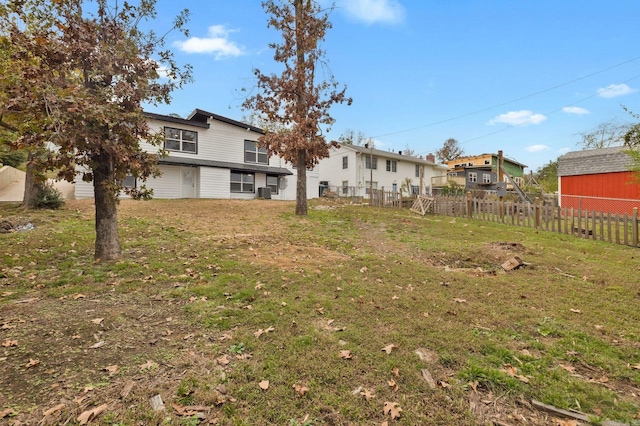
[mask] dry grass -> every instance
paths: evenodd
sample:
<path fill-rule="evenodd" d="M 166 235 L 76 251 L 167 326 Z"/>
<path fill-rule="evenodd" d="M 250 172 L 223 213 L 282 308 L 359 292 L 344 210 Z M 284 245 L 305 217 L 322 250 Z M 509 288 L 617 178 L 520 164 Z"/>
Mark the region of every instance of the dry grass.
<path fill-rule="evenodd" d="M 158 200 L 150 202 L 124 201 L 119 209 L 124 261 L 100 265 L 92 262 L 93 206 L 88 201 L 70 203 L 60 212 L 24 212 L 7 205 L 0 206 L 0 219 L 29 216 L 36 230 L 0 235 L 0 377 L 0 415 L 7 424 L 74 424 L 82 411 L 108 404 L 94 422 L 107 425 L 188 424 L 254 425 L 275 424 L 379 425 L 383 423 L 414 425 L 552 424 L 552 416 L 533 409 L 531 399 L 601 417 L 637 423 L 640 415 L 640 298 L 636 249 L 478 222 L 353 206 L 335 205 L 312 209 L 306 219 L 293 216 L 293 204 L 266 201 Z M 515 253 L 531 265 L 506 274 L 498 266 Z M 384 411 L 385 402 L 398 403 L 401 417 L 394 418 Z M 159 394 L 167 409 L 154 412 L 148 399 Z M 422 370 L 427 370 L 434 382 L 426 381 Z M 268 379 L 268 390 L 258 385 Z M 390 354 L 381 350 L 393 344 Z"/>

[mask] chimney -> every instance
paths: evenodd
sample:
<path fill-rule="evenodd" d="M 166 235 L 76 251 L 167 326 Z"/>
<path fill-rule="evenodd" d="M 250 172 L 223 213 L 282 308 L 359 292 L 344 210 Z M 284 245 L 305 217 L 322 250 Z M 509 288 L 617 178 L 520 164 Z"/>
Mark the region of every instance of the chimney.
<path fill-rule="evenodd" d="M 398 153 L 400 155 L 402 155 L 402 150 L 399 150 Z"/>
<path fill-rule="evenodd" d="M 428 153 L 430 154 L 426 155 L 426 161 L 428 161 L 434 163 L 435 163 L 435 157 L 432 153 Z"/>

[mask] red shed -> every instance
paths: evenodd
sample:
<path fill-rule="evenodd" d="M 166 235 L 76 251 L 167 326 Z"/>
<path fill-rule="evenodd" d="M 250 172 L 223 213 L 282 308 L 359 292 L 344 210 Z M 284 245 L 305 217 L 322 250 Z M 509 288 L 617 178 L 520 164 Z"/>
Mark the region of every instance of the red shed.
<path fill-rule="evenodd" d="M 632 213 L 634 207 L 640 208 L 640 185 L 634 173 L 630 171 L 632 162 L 631 157 L 624 152 L 630 148 L 624 147 L 611 147 L 599 149 L 570 152 L 558 158 L 559 202 L 562 207 L 572 208 L 610 213 Z"/>

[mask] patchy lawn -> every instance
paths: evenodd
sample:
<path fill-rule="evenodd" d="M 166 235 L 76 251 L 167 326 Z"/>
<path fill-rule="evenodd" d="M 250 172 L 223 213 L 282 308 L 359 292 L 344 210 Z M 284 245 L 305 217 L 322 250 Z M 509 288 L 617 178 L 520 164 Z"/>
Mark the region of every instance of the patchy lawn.
<path fill-rule="evenodd" d="M 0 424 L 64 424 L 145 425 L 149 424 L 288 425 L 550 425 L 560 416 L 539 409 L 541 403 L 588 414 L 594 424 L 606 419 L 640 425 L 640 293 L 637 249 L 489 223 L 348 205 L 312 203 L 308 218 L 294 216 L 294 204 L 268 201 L 158 200 L 147 202 L 123 201 L 119 211 L 124 260 L 112 263 L 93 262 L 93 204 L 89 201 L 70 202 L 63 210 L 26 212 L 10 205 L 0 205 L 1 229 L 20 228 L 20 232 L 0 233 Z M 528 265 L 505 274 L 499 265 L 516 255 Z"/>

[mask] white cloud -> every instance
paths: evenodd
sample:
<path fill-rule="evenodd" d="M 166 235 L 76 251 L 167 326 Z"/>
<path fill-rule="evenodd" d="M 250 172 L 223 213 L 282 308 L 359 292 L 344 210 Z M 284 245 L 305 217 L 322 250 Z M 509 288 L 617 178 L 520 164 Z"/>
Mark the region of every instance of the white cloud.
<path fill-rule="evenodd" d="M 229 34 L 236 31 L 227 29 L 224 25 L 213 25 L 208 28 L 208 37 L 201 38 L 199 37 L 191 37 L 185 41 L 178 41 L 173 44 L 185 53 L 196 53 L 215 54 L 216 61 L 228 57 L 232 57 L 239 56 L 244 54 L 244 49 L 228 39 Z"/>
<path fill-rule="evenodd" d="M 571 148 L 567 147 L 563 147 L 565 148 L 562 148 L 558 150 L 558 154 L 560 154 L 562 155 L 567 153 L 571 151 Z"/>
<path fill-rule="evenodd" d="M 613 98 L 627 95 L 638 91 L 630 87 L 626 84 L 622 84 L 612 84 L 608 86 L 603 88 L 599 88 L 597 91 L 598 95 L 603 98 Z"/>
<path fill-rule="evenodd" d="M 578 107 L 564 107 L 562 110 L 567 113 L 570 114 L 582 115 L 587 114 L 591 114 L 589 113 L 591 112 L 584 108 Z"/>
<path fill-rule="evenodd" d="M 369 24 L 381 23 L 388 24 L 394 24 L 401 23 L 405 17 L 405 10 L 398 0 L 343 0 L 339 2 L 339 6 L 346 11 L 348 15 L 359 21 Z"/>
<path fill-rule="evenodd" d="M 516 126 L 517 125 L 540 124 L 548 118 L 541 114 L 535 114 L 529 110 L 521 110 L 519 111 L 513 111 L 503 114 L 501 114 L 495 117 L 488 122 L 489 125 L 493 125 L 501 123 L 512 125 Z"/>
<path fill-rule="evenodd" d="M 527 152 L 534 153 L 545 151 L 547 151 L 551 149 L 549 146 L 541 144 L 536 144 L 538 145 L 534 145 L 526 147 L 525 149 Z"/>

